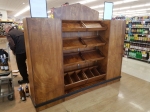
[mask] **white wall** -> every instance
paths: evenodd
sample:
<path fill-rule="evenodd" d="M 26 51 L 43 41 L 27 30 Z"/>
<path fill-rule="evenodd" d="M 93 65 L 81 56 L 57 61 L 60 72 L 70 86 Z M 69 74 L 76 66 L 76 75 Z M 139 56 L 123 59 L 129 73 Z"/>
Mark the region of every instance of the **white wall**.
<path fill-rule="evenodd" d="M 2 18 L 0 17 L 1 20 L 3 21 L 7 21 L 7 11 L 1 10 L 0 11 L 1 15 L 2 13 Z"/>

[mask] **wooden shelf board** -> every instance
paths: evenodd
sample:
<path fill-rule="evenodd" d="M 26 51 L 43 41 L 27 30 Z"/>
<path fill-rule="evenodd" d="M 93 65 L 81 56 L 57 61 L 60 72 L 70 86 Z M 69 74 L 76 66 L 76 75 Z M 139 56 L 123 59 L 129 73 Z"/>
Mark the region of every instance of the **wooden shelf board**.
<path fill-rule="evenodd" d="M 94 37 L 81 37 L 81 41 L 80 42 L 79 38 L 71 39 L 67 38 L 69 39 L 64 39 L 63 42 L 63 50 L 73 49 L 82 48 L 91 47 L 100 46 L 104 46 L 105 44 L 105 43 L 101 41 L 98 37 L 92 36 Z"/>
<path fill-rule="evenodd" d="M 6 38 L 6 36 L 0 36 L 0 38 Z"/>
<path fill-rule="evenodd" d="M 73 49 L 78 48 L 85 48 L 87 46 L 83 44 L 78 40 L 80 39 L 69 39 L 67 40 L 63 40 L 63 50 Z"/>
<path fill-rule="evenodd" d="M 105 43 L 101 41 L 98 37 L 94 38 L 82 38 L 85 43 L 86 43 L 87 47 L 101 46 L 105 45 Z"/>
<path fill-rule="evenodd" d="M 72 88 L 69 89 L 65 88 L 66 93 L 72 92 L 76 90 L 78 90 L 85 87 L 90 86 L 99 82 L 106 81 L 103 79 L 98 79 L 100 80 L 96 80 L 92 82 L 87 83 L 83 85 L 82 85 Z"/>
<path fill-rule="evenodd" d="M 107 29 L 106 27 L 98 28 L 64 28 L 63 26 L 62 31 L 65 32 L 75 32 L 79 31 L 83 32 L 90 31 L 103 31 Z"/>
<path fill-rule="evenodd" d="M 76 64 L 83 63 L 91 61 L 100 60 L 104 59 L 104 56 L 103 58 L 97 50 L 89 50 L 91 51 L 87 51 L 81 52 L 82 58 L 81 57 L 79 54 L 80 53 L 70 53 L 64 54 L 64 66 L 67 66 Z"/>
<path fill-rule="evenodd" d="M 92 27 L 94 28 L 86 28 L 86 31 L 103 31 L 107 29 L 106 27 L 96 28 Z"/>
<path fill-rule="evenodd" d="M 13 21 L 0 21 L 0 23 L 13 23 Z"/>
<path fill-rule="evenodd" d="M 65 54 L 64 57 L 64 65 L 67 66 L 74 64 L 77 64 L 82 62 L 83 64 L 84 60 L 80 57 L 79 53 L 72 53 L 68 54 Z"/>
<path fill-rule="evenodd" d="M 103 74 L 96 76 L 92 77 L 87 80 L 87 83 L 93 82 L 101 79 L 105 77 L 106 75 L 107 74 Z"/>
<path fill-rule="evenodd" d="M 89 50 L 91 51 L 86 51 L 82 52 L 82 54 L 85 60 L 100 60 L 105 58 L 101 56 L 98 52 L 99 51 L 93 50 Z"/>
<path fill-rule="evenodd" d="M 86 29 L 87 28 L 62 28 L 62 31 L 67 32 L 71 32 L 84 31 L 85 33 Z"/>
<path fill-rule="evenodd" d="M 66 90 L 80 86 L 86 84 L 102 79 L 106 76 L 106 74 L 102 74 L 97 71 L 97 74 L 96 72 L 92 72 L 92 69 L 95 69 L 99 66 L 93 66 L 91 67 L 90 67 L 86 68 L 88 67 L 79 70 L 75 70 L 65 73 L 64 74 L 65 79 L 64 80 L 71 83 L 66 84 L 65 85 L 65 90 Z M 79 74 L 83 76 L 84 78 L 85 79 L 80 79 L 79 76 Z"/>
<path fill-rule="evenodd" d="M 85 31 L 83 32 L 88 31 L 102 31 L 107 29 L 107 27 L 104 27 L 102 26 L 100 21 L 93 21 L 95 22 L 91 21 L 76 21 L 72 20 L 66 21 L 63 20 L 62 23 L 62 31 L 67 32 Z"/>

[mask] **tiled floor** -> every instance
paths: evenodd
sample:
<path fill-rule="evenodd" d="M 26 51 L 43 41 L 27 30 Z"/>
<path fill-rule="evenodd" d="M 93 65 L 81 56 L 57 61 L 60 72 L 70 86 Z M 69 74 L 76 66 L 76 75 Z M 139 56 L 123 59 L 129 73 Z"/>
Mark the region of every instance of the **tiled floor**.
<path fill-rule="evenodd" d="M 150 82 L 150 63 L 149 63 L 138 61 L 131 59 L 123 58 L 122 67 L 122 72 L 124 72 L 131 75 L 147 81 Z"/>
<path fill-rule="evenodd" d="M 132 60 L 124 59 L 123 58 L 122 75 L 121 81 L 95 90 L 84 94 L 62 103 L 42 111 L 43 112 L 150 112 L 150 82 L 145 81 L 141 79 L 134 77 L 136 75 L 138 77 L 144 77 L 145 79 L 150 81 L 149 75 L 149 64 L 144 63 Z M 13 101 L 8 101 L 7 98 L 4 98 L 4 102 L 1 98 L 0 101 L 0 112 L 35 112 L 35 110 L 30 98 L 27 98 L 27 101 L 23 102 L 24 101 L 20 101 L 19 94 L 17 90 L 19 86 L 17 83 L 17 79 L 21 79 L 20 75 L 19 74 L 18 76 L 14 78 L 15 94 L 15 100 Z M 13 69 L 17 69 L 17 67 L 15 63 L 15 58 L 10 51 L 11 57 L 12 70 Z M 4 44 L 0 43 L 0 47 L 7 45 L 5 44 Z M 127 74 L 130 74 L 135 75 L 133 76 Z"/>

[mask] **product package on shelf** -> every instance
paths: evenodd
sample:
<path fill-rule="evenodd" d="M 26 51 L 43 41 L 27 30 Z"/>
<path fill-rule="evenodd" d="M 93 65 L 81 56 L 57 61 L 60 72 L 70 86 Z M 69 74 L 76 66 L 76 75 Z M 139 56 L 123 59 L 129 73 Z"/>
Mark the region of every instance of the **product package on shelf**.
<path fill-rule="evenodd" d="M 146 63 L 149 59 L 149 55 L 150 39 L 150 20 L 149 16 L 147 17 L 139 17 L 131 18 L 133 19 L 128 22 L 127 21 L 126 27 L 126 31 L 124 43 L 124 56 L 127 57 L 136 59 L 146 61 Z"/>

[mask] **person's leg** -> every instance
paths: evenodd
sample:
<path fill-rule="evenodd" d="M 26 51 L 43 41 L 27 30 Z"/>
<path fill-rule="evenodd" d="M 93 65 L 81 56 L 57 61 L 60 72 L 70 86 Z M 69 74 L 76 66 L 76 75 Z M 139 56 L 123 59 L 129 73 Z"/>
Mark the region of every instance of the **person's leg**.
<path fill-rule="evenodd" d="M 25 60 L 26 62 L 26 53 L 22 53 L 24 54 L 16 54 L 16 59 L 18 68 L 21 75 L 23 79 L 23 80 L 25 83 L 29 81 L 28 80 L 27 68 Z M 18 82 L 19 84 L 19 81 Z M 21 81 L 21 83 L 22 83 L 22 82 Z"/>

